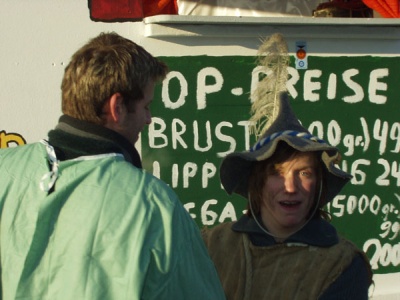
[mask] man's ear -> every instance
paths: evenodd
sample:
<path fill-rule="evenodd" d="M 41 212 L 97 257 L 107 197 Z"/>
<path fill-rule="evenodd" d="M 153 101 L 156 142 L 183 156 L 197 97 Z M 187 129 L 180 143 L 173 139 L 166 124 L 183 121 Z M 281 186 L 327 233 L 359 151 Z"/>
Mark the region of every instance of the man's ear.
<path fill-rule="evenodd" d="M 126 108 L 123 99 L 122 95 L 119 93 L 114 93 L 109 99 L 106 103 L 105 105 L 107 106 L 105 110 L 106 110 L 107 114 L 107 121 L 117 124 L 120 124 L 124 118 L 126 113 Z"/>

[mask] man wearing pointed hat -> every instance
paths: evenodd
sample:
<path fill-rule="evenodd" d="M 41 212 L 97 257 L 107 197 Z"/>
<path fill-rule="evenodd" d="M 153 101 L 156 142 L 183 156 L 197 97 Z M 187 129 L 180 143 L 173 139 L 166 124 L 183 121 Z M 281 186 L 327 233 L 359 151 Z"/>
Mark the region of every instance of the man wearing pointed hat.
<path fill-rule="evenodd" d="M 211 229 L 203 229 L 203 236 L 211 257 L 215 264 L 228 299 L 367 299 L 369 287 L 372 282 L 372 274 L 370 264 L 365 254 L 351 242 L 339 236 L 336 230 L 329 222 L 329 215 L 323 209 L 326 203 L 330 202 L 350 179 L 351 175 L 342 171 L 335 165 L 340 157 L 339 150 L 309 133 L 300 123 L 291 109 L 287 93 L 281 92 L 272 108 L 279 110 L 276 116 L 250 151 L 232 153 L 225 157 L 220 168 L 220 178 L 223 186 L 228 194 L 239 194 L 248 200 L 248 211 L 237 222 L 221 224 Z"/>

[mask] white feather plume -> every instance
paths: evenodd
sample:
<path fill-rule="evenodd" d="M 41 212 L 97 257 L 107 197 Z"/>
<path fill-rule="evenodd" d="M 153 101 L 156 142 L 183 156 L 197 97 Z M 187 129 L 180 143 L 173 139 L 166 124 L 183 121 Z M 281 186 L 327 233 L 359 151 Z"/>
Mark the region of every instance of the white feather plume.
<path fill-rule="evenodd" d="M 279 112 L 279 97 L 280 93 L 287 90 L 286 85 L 288 74 L 287 68 L 290 61 L 287 44 L 285 40 L 281 34 L 277 33 L 264 40 L 258 50 L 258 57 L 257 61 L 259 66 L 263 67 L 264 71 L 267 75 L 262 78 L 258 84 L 252 95 L 253 102 L 251 108 L 251 120 L 250 132 L 255 134 L 258 139 L 276 118 Z"/>

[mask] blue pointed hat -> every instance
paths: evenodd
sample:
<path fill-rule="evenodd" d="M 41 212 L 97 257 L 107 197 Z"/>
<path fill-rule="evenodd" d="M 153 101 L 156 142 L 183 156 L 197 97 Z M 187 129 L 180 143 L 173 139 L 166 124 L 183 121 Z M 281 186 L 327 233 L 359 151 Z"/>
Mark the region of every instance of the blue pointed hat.
<path fill-rule="evenodd" d="M 248 151 L 231 153 L 224 158 L 220 167 L 220 179 L 223 186 L 228 194 L 236 193 L 248 199 L 248 183 L 251 172 L 255 162 L 269 159 L 274 153 L 277 147 L 278 143 L 285 143 L 296 150 L 304 152 L 317 151 L 321 152 L 321 160 L 326 168 L 323 168 L 323 175 L 326 179 L 327 194 L 325 203 L 331 201 L 351 178 L 351 175 L 339 169 L 336 164 L 339 160 L 340 154 L 337 148 L 330 145 L 326 142 L 312 135 L 302 126 L 292 110 L 287 92 L 280 93 L 279 112 L 276 118 L 253 147 Z"/>

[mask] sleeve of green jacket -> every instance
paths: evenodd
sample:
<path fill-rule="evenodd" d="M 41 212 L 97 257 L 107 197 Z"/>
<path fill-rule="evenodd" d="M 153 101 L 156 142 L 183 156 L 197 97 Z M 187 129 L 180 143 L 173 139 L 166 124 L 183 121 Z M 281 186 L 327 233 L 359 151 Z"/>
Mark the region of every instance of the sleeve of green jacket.
<path fill-rule="evenodd" d="M 161 224 L 153 223 L 152 227 L 149 231 L 150 234 L 158 234 L 161 235 L 152 240 L 156 241 L 152 250 L 149 268 L 145 279 L 143 295 L 143 299 L 214 299 L 226 299 L 216 271 L 214 265 L 209 256 L 197 226 L 190 216 L 179 202 L 175 195 L 172 191 L 159 189 L 155 186 L 153 197 L 159 198 L 160 202 L 163 199 L 172 199 L 171 203 L 176 203 L 173 214 L 160 216 Z M 165 229 L 159 233 L 160 226 Z M 159 200 L 153 199 L 155 203 Z"/>

